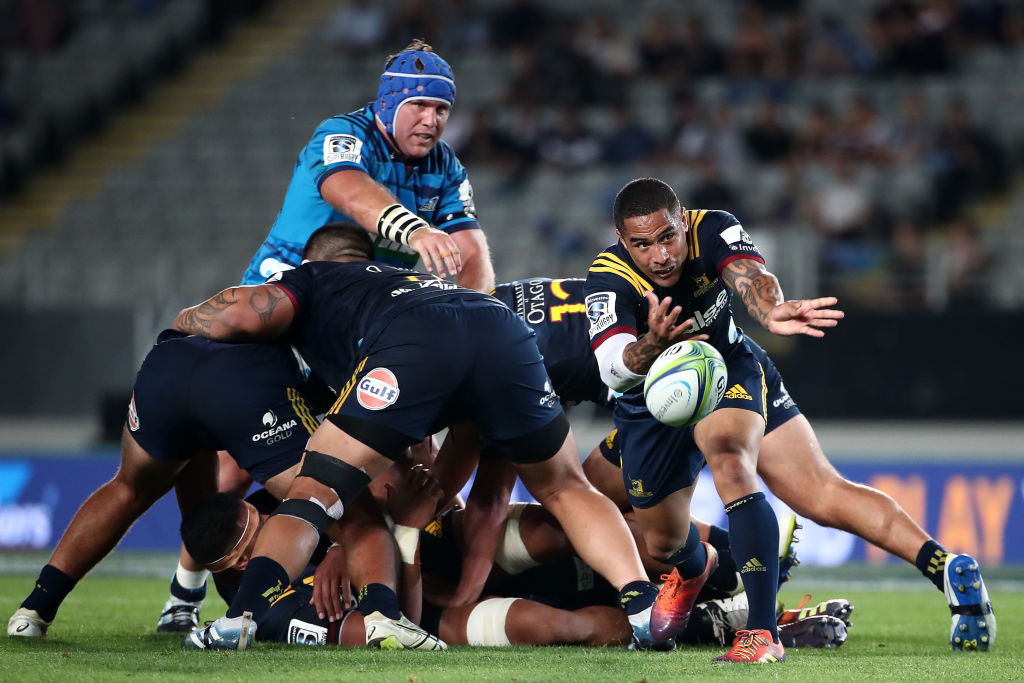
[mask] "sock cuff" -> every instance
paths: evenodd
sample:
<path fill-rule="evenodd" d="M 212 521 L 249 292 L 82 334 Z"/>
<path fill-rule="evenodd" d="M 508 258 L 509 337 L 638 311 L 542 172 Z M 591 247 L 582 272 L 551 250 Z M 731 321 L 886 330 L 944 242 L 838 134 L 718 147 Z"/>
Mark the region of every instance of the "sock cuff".
<path fill-rule="evenodd" d="M 725 504 L 724 509 L 727 515 L 731 514 L 746 505 L 765 500 L 765 494 L 760 491 L 744 496 L 729 503 Z"/>

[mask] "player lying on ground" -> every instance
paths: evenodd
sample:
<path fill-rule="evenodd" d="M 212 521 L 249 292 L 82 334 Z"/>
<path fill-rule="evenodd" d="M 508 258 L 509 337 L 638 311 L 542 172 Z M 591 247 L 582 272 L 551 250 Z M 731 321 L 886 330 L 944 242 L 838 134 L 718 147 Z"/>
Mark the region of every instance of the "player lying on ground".
<path fill-rule="evenodd" d="M 532 331 L 504 306 L 488 296 L 466 290 L 429 275 L 374 264 L 312 262 L 282 274 L 271 284 L 226 289 L 202 304 L 182 311 L 175 320 L 176 329 L 224 341 L 286 337 L 328 385 L 342 388 L 339 397 L 309 441 L 302 466 L 285 499 L 264 528 L 227 615 L 203 631 L 203 647 L 230 649 L 245 647 L 273 599 L 303 570 L 319 536 L 371 480 L 387 470 L 404 449 L 447 425 L 473 421 L 485 440 L 485 456 L 511 459 L 528 490 L 557 517 L 580 555 L 619 588 L 639 646 L 655 646 L 658 641 L 649 634 L 649 615 L 656 589 L 647 579 L 630 533 L 612 503 L 588 484 L 582 474 L 571 433 L 543 365 Z M 360 597 L 378 606 L 374 618 L 385 630 L 399 623 L 401 616 L 395 592 L 382 590 Z"/>
<path fill-rule="evenodd" d="M 388 504 L 399 537 L 408 593 L 419 594 L 419 575 L 427 587 L 422 619 L 424 629 L 452 644 L 472 645 L 551 644 L 614 645 L 629 641 L 631 628 L 624 614 L 614 607 L 616 591 L 576 557 L 556 522 L 539 504 L 512 504 L 497 562 L 484 599 L 458 608 L 440 606 L 455 587 L 466 533 L 462 510 L 452 510 L 420 531 L 416 528 L 431 519 L 439 492 L 428 472 L 401 462 L 390 473 Z M 256 634 L 257 640 L 298 644 L 362 645 L 366 642 L 361 613 L 343 607 L 337 572 L 330 568 L 339 549 L 331 548 L 318 568 L 311 567 L 272 605 Z M 248 503 L 221 493 L 183 521 L 182 536 L 194 557 L 224 556 L 224 560 L 212 566 L 217 586 L 227 601 L 232 594 L 221 579 L 234 561 L 243 566 L 258 533 L 249 518 L 258 514 L 261 526 L 272 506 L 256 492 Z M 831 600 L 808 610 L 784 612 L 780 632 L 788 646 L 836 647 L 844 641 L 851 607 L 845 600 Z M 745 596 L 701 603 L 678 642 L 693 644 L 724 644 L 746 620 Z M 406 604 L 404 612 L 414 615 L 420 607 Z"/>
<path fill-rule="evenodd" d="M 955 649 L 970 648 L 986 649 L 994 643 L 996 623 L 989 598 L 975 560 L 968 555 L 950 553 L 918 525 L 894 499 L 877 489 L 845 479 L 827 459 L 811 425 L 787 390 L 775 364 L 759 345 L 747 336 L 746 341 L 763 368 L 767 387 L 767 419 L 756 470 L 771 492 L 800 516 L 826 527 L 843 529 L 917 567 L 924 577 L 945 593 L 952 611 L 951 644 Z M 494 294 L 530 323 L 538 335 L 538 344 L 558 393 L 568 401 L 608 405 L 608 394 L 589 344 L 588 326 L 584 313 L 583 280 L 532 278 L 498 286 Z M 617 435 L 614 431 L 583 463 L 588 479 L 625 511 L 631 510 L 621 465 Z M 719 552 L 720 566 L 707 579 L 710 585 L 729 593 L 741 585 L 735 561 Z M 729 535 L 715 526 L 701 537 L 719 549 L 729 547 Z"/>

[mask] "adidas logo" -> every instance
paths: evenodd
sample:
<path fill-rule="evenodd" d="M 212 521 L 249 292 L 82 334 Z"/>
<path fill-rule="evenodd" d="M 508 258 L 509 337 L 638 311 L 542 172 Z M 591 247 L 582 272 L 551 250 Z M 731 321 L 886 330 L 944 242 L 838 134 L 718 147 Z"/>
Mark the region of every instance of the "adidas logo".
<path fill-rule="evenodd" d="M 740 573 L 759 572 L 764 572 L 768 569 L 755 557 L 747 561 L 743 566 Z"/>
<path fill-rule="evenodd" d="M 740 384 L 735 384 L 725 392 L 724 398 L 731 399 L 739 399 L 752 400 L 752 398 Z"/>

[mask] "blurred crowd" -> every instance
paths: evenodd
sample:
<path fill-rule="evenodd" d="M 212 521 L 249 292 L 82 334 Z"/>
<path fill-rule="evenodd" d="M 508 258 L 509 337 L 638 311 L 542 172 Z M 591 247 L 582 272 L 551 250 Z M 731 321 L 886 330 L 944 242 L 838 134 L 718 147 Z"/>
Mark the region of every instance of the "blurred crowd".
<path fill-rule="evenodd" d="M 852 282 L 876 281 L 879 270 L 899 286 L 891 306 L 917 306 L 926 296 L 920 273 L 930 242 L 956 246 L 961 263 L 949 266 L 951 296 L 973 298 L 981 287 L 978 274 L 991 259 L 972 214 L 979 203 L 1006 193 L 1021 162 L 1020 142 L 995 135 L 972 100 L 953 96 L 938 106 L 923 93 L 926 80 L 956 77 L 976 50 L 1024 51 L 1024 2 L 1009 0 L 879 0 L 867 11 L 825 12 L 820 7 L 841 5 L 787 0 L 723 0 L 713 14 L 700 13 L 689 3 L 636 2 L 637 22 L 579 3 L 547 3 L 535 0 L 478 3 L 473 0 L 347 0 L 323 30 L 336 59 L 383 55 L 414 37 L 424 37 L 458 69 L 480 52 L 501 57 L 494 99 L 457 110 L 445 136 L 470 169 L 483 164 L 499 171 L 510 194 L 519 191 L 539 167 L 568 173 L 593 168 L 692 169 L 696 179 L 681 198 L 688 206 L 727 209 L 752 226 L 811 225 L 820 237 L 822 273 Z M 88 13 L 128 13 L 140 18 L 157 13 L 168 0 L 0 0 L 0 142 L 25 114 L 4 88 L 6 56 L 37 58 L 60 49 Z M 214 33 L 240 5 L 257 9 L 265 0 L 205 1 Z M 862 86 L 848 98 L 814 97 L 814 86 L 840 78 Z M 642 80 L 662 94 L 656 103 L 637 98 L 635 85 Z M 873 85 L 898 83 L 896 101 L 879 97 Z M 711 80 L 723 84 L 712 99 L 700 87 Z M 905 188 L 892 178 L 912 181 Z"/>
<path fill-rule="evenodd" d="M 974 50 L 1020 51 L 1024 45 L 1024 4 L 1005 0 L 879 0 L 867 15 L 855 17 L 811 11 L 801 0 L 767 0 L 729 3 L 726 33 L 683 4 L 644 11 L 641 26 L 625 26 L 617 14 L 531 0 L 512 0 L 486 12 L 468 0 L 446 3 L 446 12 L 427 0 L 406 0 L 394 14 L 369 0 L 353 0 L 337 13 L 328 35 L 339 54 L 371 54 L 412 35 L 429 36 L 438 50 L 452 53 L 457 72 L 461 53 L 484 49 L 501 53 L 507 69 L 498 99 L 454 116 L 446 137 L 469 167 L 485 163 L 502 171 L 511 192 L 525 183 L 538 167 L 571 172 L 596 167 L 691 168 L 699 178 L 682 198 L 688 206 L 727 209 L 754 226 L 812 225 L 820 238 L 823 286 L 838 287 L 849 297 L 899 308 L 919 308 L 926 300 L 924 269 L 932 243 L 948 248 L 946 305 L 977 303 L 989 255 L 970 208 L 1009 189 L 1021 149 L 992 133 L 967 97 L 952 97 L 936 108 L 922 93 L 923 80 L 956 76 Z M 807 97 L 814 84 L 840 77 L 865 85 L 846 102 Z M 630 87 L 637 79 L 655 80 L 670 94 L 665 106 L 629 98 Z M 899 82 L 899 102 L 877 102 L 871 84 Z M 714 78 L 726 84 L 716 100 L 699 97 L 699 83 Z M 751 191 L 750 173 L 776 175 L 767 192 Z M 654 126 L 644 107 L 667 106 L 664 125 Z M 594 111 L 604 115 L 602 126 L 590 126 Z M 891 183 L 903 171 L 910 184 Z"/>

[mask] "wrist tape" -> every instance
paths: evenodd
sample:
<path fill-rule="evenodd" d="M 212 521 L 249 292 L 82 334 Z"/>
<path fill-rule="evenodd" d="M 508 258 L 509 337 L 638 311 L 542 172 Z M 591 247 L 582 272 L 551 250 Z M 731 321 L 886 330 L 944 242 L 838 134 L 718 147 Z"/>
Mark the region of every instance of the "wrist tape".
<path fill-rule="evenodd" d="M 398 203 L 385 207 L 380 214 L 377 221 L 377 231 L 383 238 L 408 246 L 410 236 L 417 230 L 430 227 L 428 223 Z"/>

